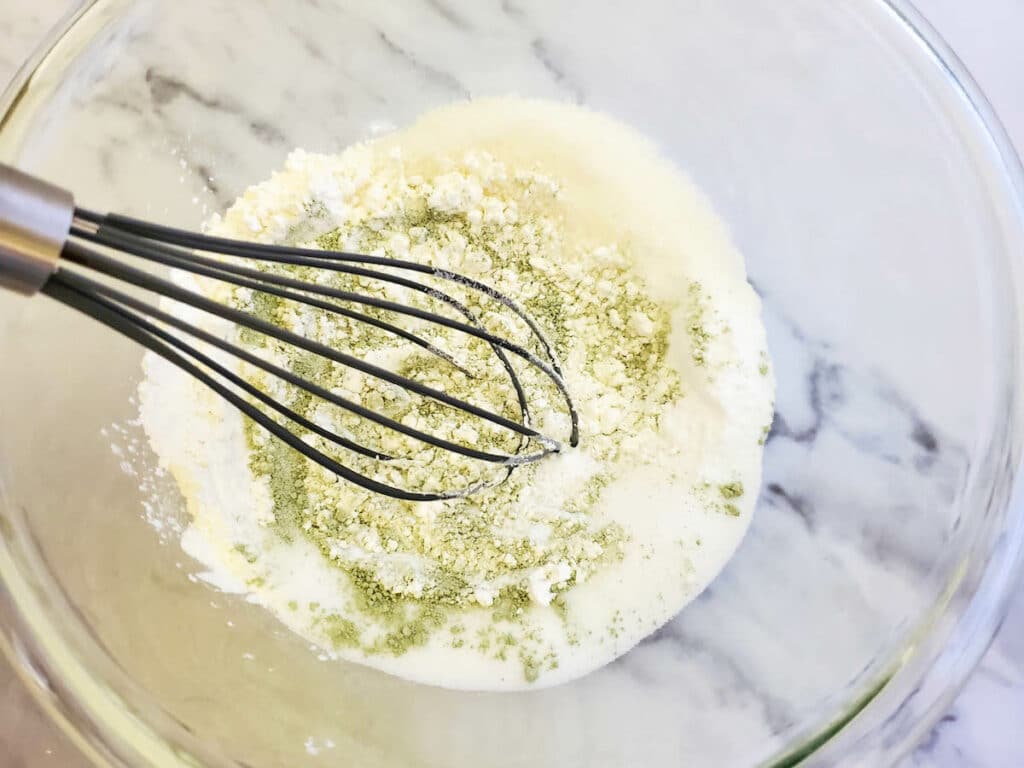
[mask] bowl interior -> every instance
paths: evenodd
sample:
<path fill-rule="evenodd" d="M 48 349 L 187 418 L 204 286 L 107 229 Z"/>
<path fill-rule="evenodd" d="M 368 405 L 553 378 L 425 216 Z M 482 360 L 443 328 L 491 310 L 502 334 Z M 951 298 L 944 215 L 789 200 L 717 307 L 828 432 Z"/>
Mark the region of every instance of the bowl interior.
<path fill-rule="evenodd" d="M 621 660 L 573 684 L 526 694 L 466 694 L 413 685 L 352 664 L 326 662 L 262 610 L 205 586 L 175 540 L 182 521 L 177 491 L 159 472 L 134 419 L 140 351 L 49 300 L 0 296 L 0 517 L 20 544 L 9 564 L 36 586 L 34 609 L 47 614 L 90 674 L 166 740 L 187 744 L 209 762 L 301 766 L 323 759 L 361 766 L 679 766 L 784 762 L 859 710 L 914 649 L 927 648 L 953 588 L 988 559 L 1005 507 L 987 492 L 1004 470 L 1013 319 L 997 166 L 983 154 L 980 121 L 899 17 L 884 3 L 752 0 L 585 2 L 435 0 L 226 3 L 109 1 L 94 3 L 50 52 L 2 123 L 0 156 L 74 189 L 81 204 L 194 228 L 280 164 L 291 148 L 334 151 L 456 99 L 513 94 L 576 101 L 621 118 L 646 133 L 703 188 L 731 227 L 762 297 L 779 384 L 777 418 L 767 445 L 765 482 L 753 527 L 738 556 L 701 599 Z"/>

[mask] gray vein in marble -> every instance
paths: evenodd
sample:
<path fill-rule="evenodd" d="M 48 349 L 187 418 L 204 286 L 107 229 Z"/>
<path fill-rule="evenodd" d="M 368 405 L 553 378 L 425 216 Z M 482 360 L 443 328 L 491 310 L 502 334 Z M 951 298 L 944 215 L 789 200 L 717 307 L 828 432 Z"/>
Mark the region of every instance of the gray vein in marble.
<path fill-rule="evenodd" d="M 858 454 L 888 464 L 908 477 L 919 476 L 945 488 L 943 496 L 951 499 L 968 466 L 965 449 L 940 436 L 909 401 L 876 375 L 855 371 L 837 362 L 829 345 L 808 337 L 794 322 L 776 312 L 769 296 L 764 300 L 772 338 L 777 344 L 798 346 L 807 358 L 808 369 L 800 399 L 782 390 L 768 439 L 768 468 L 773 467 L 773 450 L 782 441 L 809 451 L 827 431 L 830 440 L 837 436 Z M 796 487 L 783 476 L 768 471 L 763 499 L 772 508 L 795 514 L 811 532 L 816 531 L 815 489 Z M 889 533 L 882 525 L 877 532 L 863 531 L 863 539 L 872 554 L 922 573 L 934 565 L 934 552 Z M 901 502 L 893 501 L 892 514 L 899 514 Z"/>
<path fill-rule="evenodd" d="M 950 713 L 941 718 L 939 722 L 934 727 L 930 734 L 926 738 L 915 750 L 915 755 L 921 756 L 926 755 L 932 752 L 941 737 L 942 733 L 949 724 L 956 723 L 959 718 L 954 714 Z"/>
<path fill-rule="evenodd" d="M 184 94 L 199 105 L 235 116 L 240 116 L 241 112 L 225 108 L 222 102 L 209 99 L 183 83 L 147 70 L 146 81 L 154 111 L 148 112 L 140 105 L 138 96 L 106 93 L 97 97 L 97 102 L 134 115 L 145 117 L 155 117 L 160 131 L 170 137 L 178 134 L 161 108 L 169 104 L 180 94 Z M 196 178 L 202 188 L 213 197 L 215 209 L 224 210 L 234 201 L 234 197 L 223 190 L 216 180 L 215 173 L 207 163 L 197 158 L 189 143 L 178 138 L 175 142 L 180 157 L 184 163 L 183 169 Z M 98 149 L 101 170 L 105 178 L 113 180 L 116 176 L 117 155 L 119 151 L 129 151 L 129 140 L 116 138 L 110 140 L 109 144 Z M 253 130 L 253 136 L 262 141 L 266 141 L 265 132 Z M 275 131 L 271 135 L 281 136 L 274 144 L 283 141 L 283 137 Z"/>
<path fill-rule="evenodd" d="M 1023 684 L 1024 680 L 1012 676 L 1007 672 L 989 667 L 983 667 L 976 672 L 978 676 L 999 687 L 1010 689 Z"/>
<path fill-rule="evenodd" d="M 857 372 L 836 361 L 830 344 L 809 337 L 791 320 L 779 313 L 769 297 L 763 299 L 774 331 L 769 337 L 777 341 L 781 335 L 787 336 L 810 356 L 810 370 L 806 378 L 806 404 L 809 409 L 808 418 L 787 419 L 778 409 L 767 441 L 784 439 L 799 443 L 813 443 L 826 426 L 834 426 L 851 442 L 866 451 L 875 452 L 887 461 L 901 464 L 921 458 L 929 459 L 917 467 L 923 471 L 931 467 L 931 459 L 949 446 L 942 443 L 935 429 L 921 416 L 916 407 L 879 376 L 865 372 Z M 899 444 L 905 455 L 898 455 L 891 446 L 875 445 L 865 441 L 863 434 L 835 419 L 838 412 L 849 405 L 853 392 L 870 391 L 878 406 L 895 411 L 905 423 L 905 440 Z"/>
<path fill-rule="evenodd" d="M 285 28 L 290 36 L 299 43 L 306 52 L 317 62 L 328 62 L 330 58 L 327 51 L 319 44 L 314 39 L 314 34 L 312 30 L 305 28 L 300 24 L 289 22 Z M 308 4 L 315 8 L 320 8 L 318 0 L 306 0 Z"/>
<path fill-rule="evenodd" d="M 525 19 L 525 13 L 521 7 L 513 0 L 501 0 L 500 8 L 503 13 L 512 18 L 519 20 Z"/>
<path fill-rule="evenodd" d="M 531 43 L 531 50 L 534 56 L 551 76 L 555 83 L 572 95 L 573 101 L 578 104 L 585 103 L 585 96 L 583 88 L 569 78 L 564 68 L 550 49 L 549 45 L 543 38 L 537 37 Z"/>
<path fill-rule="evenodd" d="M 308 35 L 302 34 L 301 30 L 290 27 L 289 29 L 301 42 L 304 48 L 315 61 L 326 61 L 327 57 L 325 53 Z"/>
<path fill-rule="evenodd" d="M 474 26 L 464 17 L 444 0 L 423 0 L 425 4 L 434 10 L 438 16 L 442 18 L 454 27 L 463 31 L 470 31 Z"/>
<path fill-rule="evenodd" d="M 911 435 L 911 439 L 916 443 L 929 455 L 933 455 L 938 451 L 939 445 L 937 437 L 923 422 L 919 422 L 915 426 L 914 430 Z"/>
<path fill-rule="evenodd" d="M 806 499 L 799 495 L 790 493 L 779 484 L 773 482 L 767 484 L 765 488 L 766 494 L 763 498 L 766 503 L 776 508 L 782 505 L 789 511 L 796 515 L 804 524 L 809 532 L 813 533 L 816 529 L 814 512 L 811 504 Z"/>
<path fill-rule="evenodd" d="M 145 79 L 149 87 L 154 106 L 158 109 L 171 103 L 179 97 L 184 97 L 208 109 L 223 112 L 237 117 L 244 121 L 252 134 L 265 143 L 279 145 L 286 145 L 286 137 L 271 123 L 265 120 L 249 116 L 235 103 L 219 97 L 206 96 L 179 78 L 159 72 L 155 68 L 151 67 L 146 70 Z"/>
<path fill-rule="evenodd" d="M 200 176 L 207 190 L 219 200 L 224 199 L 224 193 L 216 181 L 213 170 L 207 165 L 200 163 L 190 164 L 188 165 Z M 225 208 L 224 204 L 219 207 Z"/>
<path fill-rule="evenodd" d="M 95 98 L 95 102 L 132 115 L 143 115 L 143 109 L 136 99 L 129 97 L 108 93 L 100 93 Z"/>
<path fill-rule="evenodd" d="M 115 158 L 118 153 L 124 151 L 126 147 L 126 143 L 123 139 L 115 138 L 103 146 L 98 148 L 97 152 L 101 171 L 105 178 L 114 178 L 116 171 L 116 163 Z"/>
<path fill-rule="evenodd" d="M 396 42 L 382 30 L 378 30 L 377 35 L 384 47 L 394 56 L 402 60 L 416 69 L 424 78 L 448 91 L 458 94 L 461 98 L 468 98 L 471 93 L 452 75 L 423 62 L 417 57 Z"/>
<path fill-rule="evenodd" d="M 680 621 L 674 621 L 665 625 L 643 640 L 633 653 L 659 648 L 680 657 L 690 659 L 699 656 L 717 668 L 716 679 L 722 680 L 719 696 L 745 695 L 755 701 L 762 711 L 765 721 L 775 733 L 781 732 L 794 723 L 794 713 L 786 703 L 772 696 L 746 674 L 742 667 L 731 658 L 686 632 Z M 651 684 L 657 675 L 649 675 L 636 664 L 636 658 L 626 665 L 621 658 L 613 663 L 621 666 L 641 682 Z"/>

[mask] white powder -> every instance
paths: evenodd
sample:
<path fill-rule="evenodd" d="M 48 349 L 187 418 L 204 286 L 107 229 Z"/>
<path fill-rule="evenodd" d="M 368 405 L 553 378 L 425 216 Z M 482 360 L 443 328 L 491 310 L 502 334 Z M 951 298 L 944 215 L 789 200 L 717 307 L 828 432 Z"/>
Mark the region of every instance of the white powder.
<path fill-rule="evenodd" d="M 747 283 L 741 258 L 706 202 L 642 137 L 607 118 L 575 107 L 510 99 L 457 105 L 428 114 L 410 128 L 332 157 L 293 152 L 285 171 L 247 192 L 211 229 L 217 234 L 269 242 L 294 239 L 296 225 L 307 226 L 311 202 L 330 225 L 392 217 L 421 186 L 429 209 L 463 219 L 470 231 L 494 231 L 521 238 L 532 195 L 544 196 L 552 215 L 537 219 L 554 234 L 527 256 L 531 273 L 553 272 L 584 287 L 574 301 L 595 296 L 608 307 L 591 324 L 572 329 L 565 374 L 581 414 L 582 446 L 543 461 L 531 474 L 514 473 L 519 502 L 491 512 L 503 513 L 501 533 L 529 542 L 539 565 L 523 571 L 503 547 L 479 550 L 460 569 L 467 595 L 415 641 L 383 646 L 387 627 L 359 609 L 356 591 L 342 565 L 366 567 L 378 582 L 412 602 L 433 590 L 429 548 L 410 552 L 387 532 L 412 527 L 419 542 L 440 524 L 445 507 L 430 503 L 407 508 L 393 525 L 391 501 L 356 499 L 352 489 L 312 469 L 309 492 L 332 502 L 286 543 L 277 529 L 270 482 L 250 469 L 250 448 L 242 415 L 159 358 L 146 356 L 140 415 L 155 450 L 184 493 L 193 522 L 181 540 L 185 549 L 211 569 L 205 578 L 225 589 L 244 592 L 329 653 L 419 681 L 456 688 L 507 689 L 554 684 L 586 673 L 623 653 L 701 592 L 734 552 L 748 525 L 760 477 L 761 443 L 771 418 L 774 381 L 766 367 L 759 301 Z M 472 274 L 515 294 L 521 275 L 502 275 L 492 256 L 453 235 L 441 249 L 421 226 L 386 236 L 381 254 L 423 260 Z M 683 396 L 644 391 L 627 396 L 631 375 L 603 347 L 591 355 L 587 343 L 611 327 L 637 345 L 657 335 L 661 306 L 671 326 L 664 373 L 650 388 L 675 380 Z M 561 557 L 560 520 L 582 514 L 583 528 L 568 557 Z M 374 523 L 339 530 L 336 521 L 352 504 L 371 505 Z M 608 478 L 582 513 L 563 511 L 598 473 Z M 520 585 L 529 599 L 510 615 L 503 590 Z M 314 334 L 325 331 L 318 319 L 290 314 L 287 322 Z M 516 206 L 492 190 L 515 188 L 526 189 Z M 460 424 L 459 440 L 479 437 L 471 426 Z M 351 390 L 364 398 L 376 394 L 358 381 Z M 564 427 L 554 406 L 546 429 Z M 648 416 L 651 402 L 670 403 Z"/>

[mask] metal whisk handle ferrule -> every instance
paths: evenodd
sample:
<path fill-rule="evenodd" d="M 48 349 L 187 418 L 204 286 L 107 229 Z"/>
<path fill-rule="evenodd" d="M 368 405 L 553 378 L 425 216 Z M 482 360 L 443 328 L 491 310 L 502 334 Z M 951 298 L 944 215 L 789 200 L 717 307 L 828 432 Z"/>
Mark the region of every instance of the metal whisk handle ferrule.
<path fill-rule="evenodd" d="M 0 163 L 0 286 L 27 295 L 37 293 L 56 270 L 61 251 L 69 236 L 74 212 L 74 198 L 70 192 Z"/>

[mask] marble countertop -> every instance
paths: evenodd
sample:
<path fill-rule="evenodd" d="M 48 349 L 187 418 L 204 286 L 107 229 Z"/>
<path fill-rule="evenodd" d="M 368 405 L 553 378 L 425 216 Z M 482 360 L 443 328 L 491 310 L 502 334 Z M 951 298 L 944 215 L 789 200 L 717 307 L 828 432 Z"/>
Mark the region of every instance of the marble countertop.
<path fill-rule="evenodd" d="M 1024 719 L 1024 590 L 1021 591 L 994 644 L 947 715 L 907 759 L 903 768 L 918 766 L 1006 768 L 1024 765 L 1024 745 L 1010 736 Z M 1024 69 L 1024 50 L 1017 44 L 1015 31 L 1024 28 L 1024 5 L 1018 0 L 982 0 L 969 6 L 960 0 L 918 0 L 918 5 L 963 58 L 989 96 L 1017 144 L 1024 149 L 1024 91 L 1019 80 Z M 87 765 L 72 745 L 47 719 L 0 658 L 0 762 L 7 768 L 46 766 L 78 767 Z M 12 75 L 22 59 L 68 6 L 70 0 L 0 0 L 0 84 Z"/>

